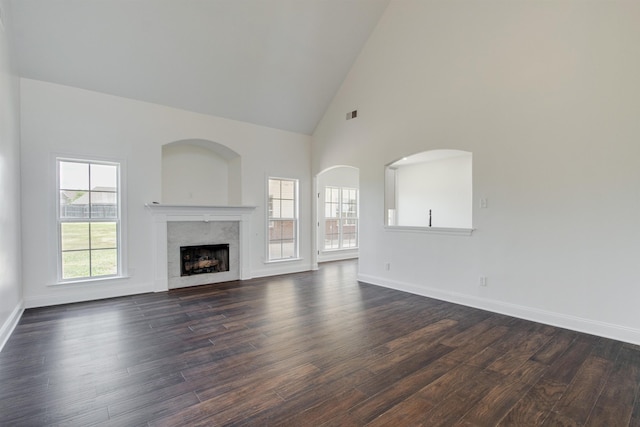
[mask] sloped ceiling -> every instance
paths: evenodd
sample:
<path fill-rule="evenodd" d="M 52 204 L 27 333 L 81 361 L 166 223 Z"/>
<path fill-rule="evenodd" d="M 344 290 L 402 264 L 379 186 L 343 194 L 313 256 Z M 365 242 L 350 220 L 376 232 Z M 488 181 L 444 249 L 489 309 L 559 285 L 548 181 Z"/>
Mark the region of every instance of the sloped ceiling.
<path fill-rule="evenodd" d="M 19 72 L 23 77 L 57 83 L 306 134 L 312 133 L 390 0 L 12 0 L 12 31 Z"/>

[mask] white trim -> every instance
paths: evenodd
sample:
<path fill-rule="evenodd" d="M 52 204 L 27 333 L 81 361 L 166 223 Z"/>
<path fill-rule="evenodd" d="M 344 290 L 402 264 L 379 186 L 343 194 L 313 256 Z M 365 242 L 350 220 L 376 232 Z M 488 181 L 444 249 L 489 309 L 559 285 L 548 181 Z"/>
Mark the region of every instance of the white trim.
<path fill-rule="evenodd" d="M 436 227 L 405 226 L 384 226 L 386 231 L 403 232 L 416 232 L 432 234 L 454 235 L 463 236 L 471 236 L 475 229 L 469 228 L 458 228 Z"/>
<path fill-rule="evenodd" d="M 71 279 L 46 285 L 52 287 L 69 285 L 89 283 L 98 282 L 103 282 L 119 280 L 126 279 L 130 279 L 130 276 L 120 276 L 115 275 L 111 276 L 98 276 L 86 278 L 75 279 Z"/>
<path fill-rule="evenodd" d="M 302 259 L 297 259 L 298 262 L 271 262 L 267 264 L 271 267 L 267 269 L 254 269 L 252 272 L 254 278 L 261 277 L 267 277 L 288 274 L 304 272 L 313 270 L 312 265 L 309 261 L 305 261 Z"/>
<path fill-rule="evenodd" d="M 93 286 L 87 285 L 87 292 L 78 292 L 71 294 L 64 290 L 69 288 L 62 286 L 56 286 L 52 288 L 56 291 L 60 290 L 60 294 L 52 294 L 45 296 L 37 296 L 25 298 L 25 308 L 29 308 L 42 307 L 105 299 L 148 293 L 153 292 L 152 284 L 148 282 L 133 286 L 126 282 L 121 284 L 110 286 Z M 82 286 L 80 283 L 75 285 Z"/>
<path fill-rule="evenodd" d="M 321 262 L 337 261 L 339 260 L 354 259 L 359 257 L 359 248 L 350 248 L 348 249 L 343 249 L 329 250 L 321 251 L 318 257 L 318 262 L 323 263 Z"/>
<path fill-rule="evenodd" d="M 0 6 L 0 31 L 4 32 L 6 31 L 5 20 L 5 10 Z M 0 347 L 0 352 L 1 350 L 1 345 Z"/>
<path fill-rule="evenodd" d="M 385 279 L 380 277 L 358 273 L 358 280 L 367 283 L 427 297 L 450 302 L 506 315 L 598 336 L 640 345 L 640 330 L 623 326 L 535 308 L 454 292 L 446 291 L 416 284 Z"/>
<path fill-rule="evenodd" d="M 25 308 L 24 301 L 20 301 L 9 316 L 0 329 L 0 353 L 8 340 L 18 324 L 21 318 Z"/>
<path fill-rule="evenodd" d="M 318 270 L 318 257 L 320 248 L 319 243 L 320 239 L 319 232 L 320 234 L 319 211 L 319 203 L 320 195 L 318 187 L 318 175 L 315 175 L 312 180 L 312 198 L 311 196 L 312 204 L 311 217 L 312 221 L 311 246 L 311 269 L 314 271 Z"/>
<path fill-rule="evenodd" d="M 284 258 L 264 261 L 264 264 L 274 264 L 290 262 L 301 261 L 304 259 L 300 257 L 292 257 L 290 258 Z"/>

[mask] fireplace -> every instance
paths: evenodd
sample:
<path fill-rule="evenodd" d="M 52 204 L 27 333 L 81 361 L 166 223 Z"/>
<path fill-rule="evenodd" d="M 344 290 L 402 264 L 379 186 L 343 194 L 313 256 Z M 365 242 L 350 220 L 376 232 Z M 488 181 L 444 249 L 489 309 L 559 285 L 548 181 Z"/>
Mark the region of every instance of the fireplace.
<path fill-rule="evenodd" d="M 212 245 L 206 245 L 184 246 L 180 246 L 180 276 L 189 276 L 197 274 L 203 274 L 224 272 L 229 270 L 229 244 L 216 244 Z"/>
<path fill-rule="evenodd" d="M 153 225 L 154 287 L 155 291 L 164 291 L 172 289 L 238 280 L 251 279 L 251 216 L 256 207 L 252 206 L 194 206 L 147 204 L 146 207 L 153 217 Z M 228 271 L 221 271 L 214 274 L 194 274 L 185 276 L 181 276 L 181 247 L 200 245 L 208 245 L 218 242 L 224 242 L 229 245 L 229 253 L 227 263 Z"/>

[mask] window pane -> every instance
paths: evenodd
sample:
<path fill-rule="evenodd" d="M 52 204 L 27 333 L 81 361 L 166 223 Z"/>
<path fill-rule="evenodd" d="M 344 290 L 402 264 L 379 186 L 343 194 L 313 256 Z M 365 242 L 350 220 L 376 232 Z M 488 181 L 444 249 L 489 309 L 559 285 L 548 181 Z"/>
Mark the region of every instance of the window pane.
<path fill-rule="evenodd" d="M 338 235 L 331 235 L 329 236 L 325 236 L 325 249 L 338 249 L 339 247 L 339 240 Z"/>
<path fill-rule="evenodd" d="M 282 210 L 281 213 L 281 217 L 284 218 L 293 218 L 295 217 L 294 210 L 294 201 L 292 200 L 282 200 L 281 205 Z"/>
<path fill-rule="evenodd" d="M 293 200 L 294 198 L 295 186 L 295 182 L 290 180 L 282 180 L 281 183 L 281 198 L 284 199 Z"/>
<path fill-rule="evenodd" d="M 279 199 L 276 199 L 272 200 L 272 209 L 270 215 L 271 218 L 280 218 L 282 217 L 281 212 L 281 200 Z"/>
<path fill-rule="evenodd" d="M 89 218 L 89 193 L 86 191 L 77 191 L 63 190 L 59 192 L 60 202 L 60 218 Z"/>
<path fill-rule="evenodd" d="M 280 243 L 279 241 L 276 243 L 270 243 L 269 246 L 269 259 L 281 259 L 282 257 L 282 248 Z"/>
<path fill-rule="evenodd" d="M 339 232 L 339 225 L 338 220 L 326 220 L 325 223 L 325 235 L 338 234 Z"/>
<path fill-rule="evenodd" d="M 331 217 L 331 205 L 329 203 L 325 203 L 325 210 L 324 214 L 325 218 L 327 218 Z"/>
<path fill-rule="evenodd" d="M 89 249 L 89 223 L 61 223 L 61 245 L 62 251 L 74 250 Z"/>
<path fill-rule="evenodd" d="M 338 203 L 339 201 L 340 193 L 340 189 L 338 188 L 329 188 L 330 192 L 330 194 L 328 198 L 329 201 L 333 203 Z"/>
<path fill-rule="evenodd" d="M 117 262 L 117 249 L 100 249 L 91 251 L 91 275 L 95 276 L 114 275 L 118 273 Z"/>
<path fill-rule="evenodd" d="M 342 208 L 343 216 L 350 217 L 357 217 L 358 213 L 357 190 L 355 189 L 343 189 L 343 204 Z"/>
<path fill-rule="evenodd" d="M 118 169 L 116 165 L 91 164 L 90 170 L 91 186 L 91 190 L 104 191 L 117 191 L 117 173 Z"/>
<path fill-rule="evenodd" d="M 291 239 L 295 238 L 295 222 L 293 221 L 281 221 L 281 238 L 284 239 Z"/>
<path fill-rule="evenodd" d="M 291 240 L 286 240 L 288 241 L 283 241 L 282 246 L 282 258 L 291 258 L 295 257 L 295 241 Z"/>
<path fill-rule="evenodd" d="M 357 240 L 358 234 L 357 225 L 357 220 L 351 219 L 344 219 L 342 225 L 342 248 L 351 248 L 359 246 Z"/>
<path fill-rule="evenodd" d="M 345 248 L 350 248 L 357 247 L 355 235 L 344 235 L 343 238 L 343 243 L 342 247 Z"/>
<path fill-rule="evenodd" d="M 115 222 L 111 223 L 91 223 L 91 249 L 112 249 L 117 248 L 117 226 Z"/>
<path fill-rule="evenodd" d="M 117 194 L 113 192 L 90 192 L 91 210 L 91 218 L 118 218 L 117 199 Z"/>
<path fill-rule="evenodd" d="M 85 163 L 68 162 L 63 161 L 59 162 L 60 182 L 60 189 L 65 190 L 89 190 L 89 165 Z"/>
<path fill-rule="evenodd" d="M 352 219 L 345 219 L 344 221 L 343 219 L 342 230 L 343 234 L 349 234 L 347 233 L 353 234 L 357 233 L 357 221 L 356 221 Z"/>
<path fill-rule="evenodd" d="M 326 215 L 324 215 L 328 218 L 338 218 L 340 213 L 338 210 L 339 204 L 337 203 L 327 203 L 325 210 Z"/>
<path fill-rule="evenodd" d="M 90 276 L 90 252 L 88 251 L 80 251 L 62 252 L 62 279 L 84 278 Z"/>
<path fill-rule="evenodd" d="M 274 179 L 269 179 L 269 195 L 274 198 L 278 199 L 281 198 L 280 184 L 280 180 Z"/>
<path fill-rule="evenodd" d="M 280 240 L 281 238 L 281 226 L 279 221 L 270 221 L 269 224 L 269 240 L 271 241 L 276 240 Z"/>

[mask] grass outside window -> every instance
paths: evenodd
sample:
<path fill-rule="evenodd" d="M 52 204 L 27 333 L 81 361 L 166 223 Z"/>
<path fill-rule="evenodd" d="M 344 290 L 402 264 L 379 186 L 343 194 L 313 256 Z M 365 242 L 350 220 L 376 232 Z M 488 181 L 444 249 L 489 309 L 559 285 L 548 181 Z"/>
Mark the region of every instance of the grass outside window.
<path fill-rule="evenodd" d="M 92 223 L 75 222 L 61 224 L 62 258 L 63 279 L 69 279 L 100 276 L 116 275 L 118 271 L 117 242 L 117 224 L 113 222 L 96 222 Z"/>

